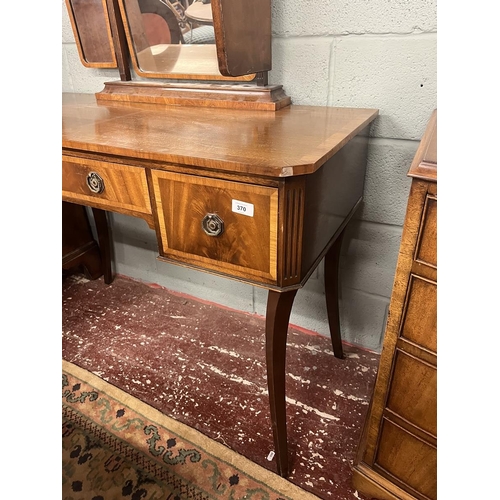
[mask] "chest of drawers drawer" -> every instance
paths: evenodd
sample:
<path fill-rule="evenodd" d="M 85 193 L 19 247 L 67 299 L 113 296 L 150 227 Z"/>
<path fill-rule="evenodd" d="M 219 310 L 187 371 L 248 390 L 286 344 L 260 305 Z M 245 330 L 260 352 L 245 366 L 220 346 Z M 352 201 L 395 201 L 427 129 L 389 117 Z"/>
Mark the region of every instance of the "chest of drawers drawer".
<path fill-rule="evenodd" d="M 406 300 L 404 304 L 400 329 L 400 337 L 413 343 L 418 346 L 435 354 L 437 353 L 437 282 L 425 278 L 415 274 L 411 274 L 408 281 Z"/>
<path fill-rule="evenodd" d="M 429 441 L 434 442 L 437 435 L 437 367 L 423 361 L 398 349 L 395 355 L 395 360 L 386 405 L 387 409 L 395 416 L 402 418 L 428 435 Z"/>
<path fill-rule="evenodd" d="M 276 188 L 155 170 L 151 170 L 160 238 L 160 256 L 169 259 L 244 278 L 267 283 L 275 283 L 277 278 L 278 189 Z"/>
<path fill-rule="evenodd" d="M 436 447 L 419 438 L 393 422 L 384 419 L 381 428 L 380 441 L 374 465 L 375 470 L 380 472 L 408 492 L 411 496 L 405 495 L 404 499 L 414 498 L 420 500 L 437 499 L 437 480 L 436 476 L 437 462 L 437 451 Z M 397 496 L 391 498 L 401 498 Z"/>
<path fill-rule="evenodd" d="M 67 156 L 63 155 L 62 162 L 62 190 L 63 200 L 71 202 L 83 204 L 94 207 L 139 216 L 152 213 L 145 169 L 138 167 Z"/>

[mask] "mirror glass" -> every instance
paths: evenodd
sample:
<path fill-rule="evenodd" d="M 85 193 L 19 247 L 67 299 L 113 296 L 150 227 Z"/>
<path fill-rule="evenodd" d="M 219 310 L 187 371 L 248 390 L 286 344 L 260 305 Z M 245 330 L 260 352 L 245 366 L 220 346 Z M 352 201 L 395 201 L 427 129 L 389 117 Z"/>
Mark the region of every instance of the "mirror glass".
<path fill-rule="evenodd" d="M 140 76 L 158 78 L 229 80 L 240 80 L 249 81 L 254 79 L 255 75 L 233 78 L 223 77 L 219 71 L 211 4 L 210 0 L 119 0 L 127 38 L 135 70 Z"/>

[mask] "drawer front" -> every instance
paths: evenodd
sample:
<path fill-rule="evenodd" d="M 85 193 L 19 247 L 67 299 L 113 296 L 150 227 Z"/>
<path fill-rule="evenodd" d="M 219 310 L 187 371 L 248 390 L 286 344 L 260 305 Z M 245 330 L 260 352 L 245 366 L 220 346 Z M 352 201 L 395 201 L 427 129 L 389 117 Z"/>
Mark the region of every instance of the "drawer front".
<path fill-rule="evenodd" d="M 418 498 L 423 498 L 435 500 L 437 496 L 437 449 L 419 439 L 388 420 L 384 419 L 375 464 L 376 469 L 390 479 L 396 478 L 399 482 L 400 487 L 413 494 Z"/>
<path fill-rule="evenodd" d="M 404 307 L 400 333 L 401 337 L 435 353 L 437 352 L 437 283 L 427 279 L 411 274 L 408 286 L 406 301 Z"/>
<path fill-rule="evenodd" d="M 414 259 L 433 268 L 437 268 L 437 198 L 432 195 L 427 195 L 424 206 L 423 216 L 419 230 L 419 232 Z"/>
<path fill-rule="evenodd" d="M 387 403 L 387 407 L 399 416 L 435 437 L 437 433 L 437 369 L 430 365 L 401 351 L 397 350 L 395 363 Z"/>
<path fill-rule="evenodd" d="M 62 167 L 62 192 L 64 200 L 96 207 L 108 210 L 126 213 L 152 214 L 145 169 L 124 165 L 63 156 Z"/>
<path fill-rule="evenodd" d="M 277 232 L 278 190 L 274 188 L 153 170 L 152 175 L 161 239 L 160 253 L 164 257 L 239 277 L 275 284 L 277 273 Z"/>

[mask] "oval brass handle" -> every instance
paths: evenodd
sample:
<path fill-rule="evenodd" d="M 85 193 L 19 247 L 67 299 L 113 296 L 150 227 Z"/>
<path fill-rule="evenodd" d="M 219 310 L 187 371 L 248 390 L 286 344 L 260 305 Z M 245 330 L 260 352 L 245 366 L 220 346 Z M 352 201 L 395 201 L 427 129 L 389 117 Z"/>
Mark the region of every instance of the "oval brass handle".
<path fill-rule="evenodd" d="M 105 188 L 104 183 L 104 181 L 97 172 L 90 172 L 87 176 L 86 180 L 88 188 L 94 193 L 99 194 L 103 192 Z"/>
<path fill-rule="evenodd" d="M 210 236 L 219 236 L 224 230 L 224 221 L 216 214 L 212 214 L 210 213 L 205 215 L 202 221 L 202 227 L 205 233 Z"/>

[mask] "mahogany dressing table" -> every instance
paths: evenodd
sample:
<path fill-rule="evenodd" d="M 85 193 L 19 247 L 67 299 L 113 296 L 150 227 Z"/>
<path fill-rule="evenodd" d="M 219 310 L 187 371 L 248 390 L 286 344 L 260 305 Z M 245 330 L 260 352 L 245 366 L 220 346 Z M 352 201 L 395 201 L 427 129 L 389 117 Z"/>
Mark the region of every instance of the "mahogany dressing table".
<path fill-rule="evenodd" d="M 288 324 L 294 297 L 324 257 L 325 261 L 325 295 L 333 349 L 336 357 L 343 358 L 338 310 L 338 265 L 344 229 L 362 201 L 370 125 L 378 114 L 378 110 L 291 105 L 281 86 L 268 86 L 265 69 L 269 66 L 265 50 L 258 59 L 250 47 L 239 60 L 236 55 L 242 46 L 225 49 L 217 46 L 218 75 L 215 83 L 154 84 L 130 81 L 124 53 L 136 47 L 127 30 L 124 6 L 141 0 L 104 1 L 106 19 L 113 28 L 110 42 L 122 80 L 108 83 L 98 94 L 62 94 L 62 198 L 64 202 L 92 207 L 101 248 L 106 283 L 112 281 L 105 211 L 111 211 L 144 219 L 157 236 L 160 260 L 241 281 L 268 290 L 265 336 L 268 386 L 277 470 L 285 478 L 289 471 L 285 403 L 285 356 Z M 231 19 L 231 13 L 221 16 L 225 9 L 238 4 L 248 9 L 248 2 L 212 0 L 216 40 L 230 41 L 232 28 L 221 25 L 221 19 Z M 235 72 L 242 59 L 247 62 L 248 73 L 223 83 L 224 73 Z M 269 0 L 258 0 L 261 10 L 250 15 L 270 18 Z M 136 56 L 130 54 L 136 72 L 140 72 Z M 70 15 L 75 33 L 79 30 L 74 16 Z M 69 13 L 78 2 L 68 0 Z M 126 37 L 128 44 L 120 44 Z"/>

